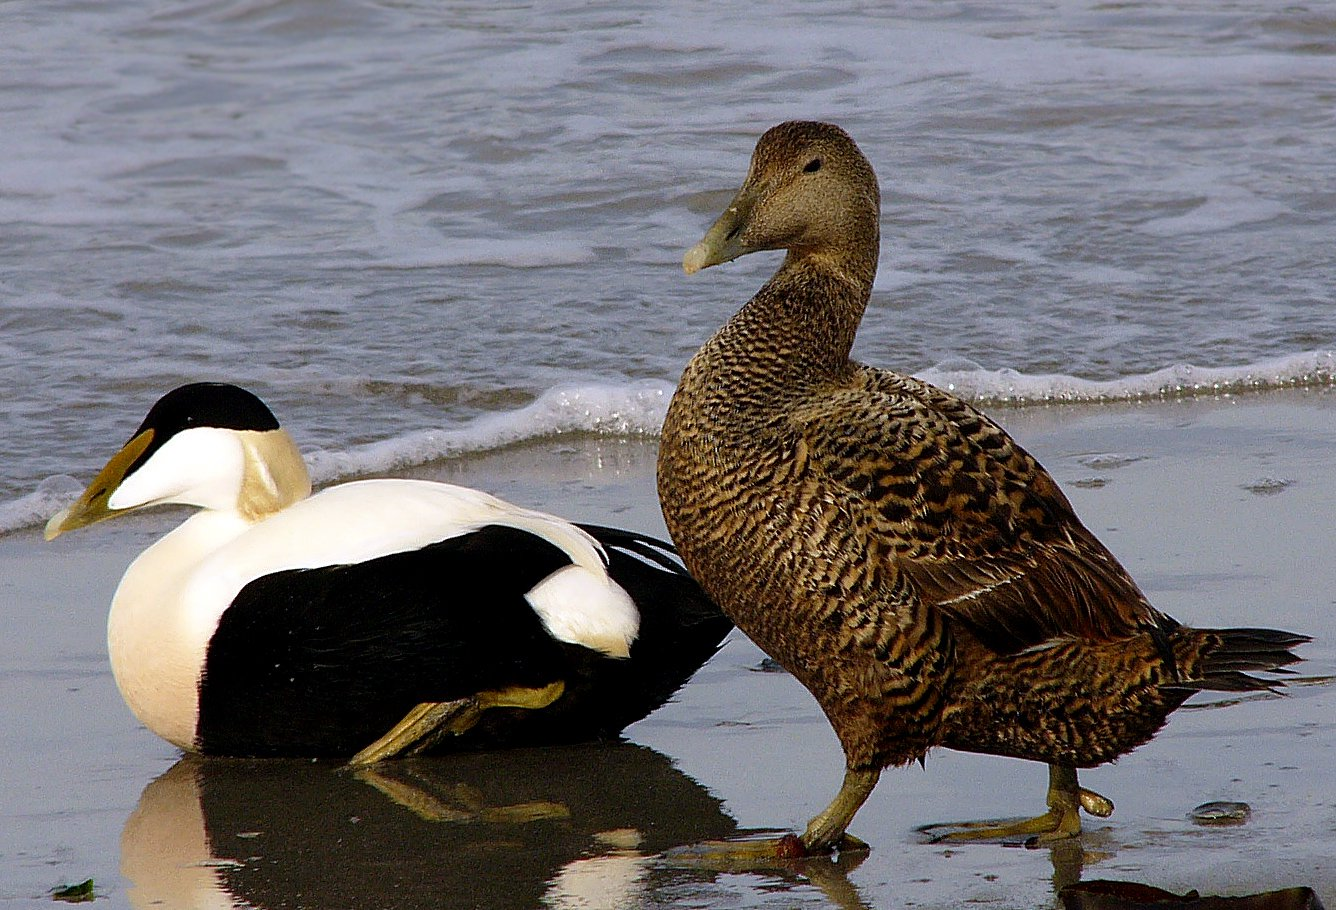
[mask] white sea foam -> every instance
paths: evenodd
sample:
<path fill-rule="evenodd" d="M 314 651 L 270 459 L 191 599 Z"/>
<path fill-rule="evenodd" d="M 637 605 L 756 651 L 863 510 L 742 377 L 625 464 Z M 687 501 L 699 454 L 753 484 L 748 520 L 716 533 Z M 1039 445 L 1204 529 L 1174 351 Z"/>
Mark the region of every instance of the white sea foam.
<path fill-rule="evenodd" d="M 567 433 L 590 433 L 617 436 L 657 436 L 674 388 L 663 381 L 646 381 L 629 385 L 573 385 L 552 389 L 524 408 L 481 416 L 460 427 L 424 430 L 343 450 L 322 450 L 307 454 L 315 482 L 322 483 L 362 475 L 390 472 L 436 460 L 492 450 Z M 1336 351 L 1313 351 L 1238 367 L 1199 367 L 1185 364 L 1168 367 L 1148 374 L 1103 381 L 1058 374 L 1029 375 L 1010 369 L 986 370 L 964 363 L 946 364 L 923 371 L 918 376 L 965 399 L 982 404 L 1016 406 L 1047 403 L 1099 403 L 1152 399 L 1172 399 L 1336 384 Z"/>
<path fill-rule="evenodd" d="M 559 434 L 581 432 L 621 436 L 657 436 L 674 387 L 662 381 L 648 381 L 624 386 L 568 386 L 549 390 L 534 402 L 518 410 L 484 415 L 458 428 L 425 430 L 340 451 L 319 450 L 307 456 L 316 484 L 348 477 L 386 472 L 445 458 L 495 449 Z"/>
<path fill-rule="evenodd" d="M 674 387 L 665 382 L 649 380 L 625 385 L 572 385 L 553 388 L 522 409 L 483 415 L 459 427 L 422 430 L 342 450 L 316 450 L 306 456 L 317 485 L 355 477 L 387 473 L 441 459 L 473 454 L 571 433 L 653 437 L 658 435 Z M 1026 374 L 1011 369 L 985 370 L 962 360 L 940 365 L 918 373 L 919 377 L 970 401 L 990 406 L 1021 406 L 1051 403 L 1097 404 L 1126 401 L 1179 399 L 1336 384 L 1336 350 L 1299 353 L 1238 367 L 1202 367 L 1180 364 L 1138 376 L 1102 381 L 1059 374 Z M 44 479 L 33 492 L 0 505 L 0 533 L 37 525 L 74 499 L 81 489 L 80 483 L 66 474 Z"/>
<path fill-rule="evenodd" d="M 1095 403 L 1152 399 L 1169 399 L 1263 391 L 1274 389 L 1330 385 L 1336 382 L 1336 351 L 1327 350 L 1288 355 L 1240 367 L 1207 367 L 1179 364 L 1141 375 L 1103 381 L 1058 374 L 1024 374 L 1010 368 L 991 371 L 954 363 L 922 371 L 920 377 L 965 399 L 980 403 L 1019 405 L 1062 402 Z"/>
<path fill-rule="evenodd" d="M 83 489 L 79 481 L 68 475 L 56 475 L 45 479 L 30 493 L 0 504 L 0 534 L 26 527 L 42 525 L 55 513 L 75 500 Z"/>

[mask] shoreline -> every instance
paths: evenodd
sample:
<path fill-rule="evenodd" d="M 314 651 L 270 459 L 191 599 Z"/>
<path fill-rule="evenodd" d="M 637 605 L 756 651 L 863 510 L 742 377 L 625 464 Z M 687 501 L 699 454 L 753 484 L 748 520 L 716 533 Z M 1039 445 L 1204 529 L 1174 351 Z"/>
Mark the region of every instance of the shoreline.
<path fill-rule="evenodd" d="M 542 447 L 591 437 L 606 440 L 654 441 L 674 387 L 669 382 L 641 379 L 621 383 L 563 383 L 536 394 L 531 401 L 508 410 L 482 412 L 457 424 L 442 416 L 446 426 L 401 428 L 397 435 L 340 446 L 304 449 L 304 456 L 317 486 L 388 474 L 405 474 L 454 461 L 470 460 L 526 447 Z M 1169 366 L 1145 374 L 1110 380 L 1094 380 L 1058 374 L 1024 374 L 1012 369 L 951 369 L 949 364 L 920 370 L 913 375 L 962 397 L 1003 421 L 1008 413 L 1056 408 L 1097 409 L 1239 401 L 1291 394 L 1327 395 L 1336 390 L 1336 351 L 1308 351 L 1250 365 L 1225 367 Z M 30 480 L 28 488 L 14 489 L 8 487 L 0 502 L 0 536 L 40 525 L 47 514 L 74 499 L 80 488 L 73 474 L 95 470 L 104 440 L 91 444 L 86 440 L 69 453 L 70 461 L 53 468 L 59 472 Z M 322 425 L 319 432 L 302 425 L 303 409 L 294 408 L 280 415 L 306 447 L 316 438 L 328 439 L 329 425 Z M 137 388 L 131 399 L 148 398 Z M 332 424 L 340 423 L 334 415 L 324 415 Z M 129 420 L 115 432 L 128 431 Z M 384 397 L 371 395 L 370 403 Z"/>
<path fill-rule="evenodd" d="M 865 903 L 948 907 L 979 899 L 1016 907 L 1052 904 L 1055 878 L 1134 880 L 1179 893 L 1234 894 L 1308 885 L 1330 906 L 1336 898 L 1336 686 L 1292 685 L 1285 698 L 1255 698 L 1225 707 L 1201 707 L 1202 697 L 1174 715 L 1156 740 L 1111 765 L 1082 773 L 1082 783 L 1112 798 L 1118 808 L 1110 820 L 1090 820 L 1080 850 L 1011 850 L 994 846 L 944 848 L 917 843 L 914 828 L 934 822 L 1031 813 L 1042 808 L 1044 770 L 1025 762 L 938 751 L 924 768 L 890 769 L 853 827 L 874 850 L 847 879 Z M 1336 676 L 1336 534 L 1336 389 L 1318 389 L 1212 399 L 990 409 L 990 413 L 1048 467 L 1087 524 L 1119 557 L 1157 606 L 1184 623 L 1201 626 L 1266 625 L 1314 635 L 1296 669 L 1303 678 Z M 119 698 L 106 663 L 104 626 L 111 593 L 129 560 L 176 519 L 163 511 L 89 528 L 46 545 L 36 527 L 0 536 L 0 580 L 7 639 L 0 647 L 0 690 L 9 720 L 2 756 L 11 784 L 0 797 L 0 858 L 7 868 L 0 906 L 49 906 L 48 887 L 92 877 L 111 907 L 142 905 L 120 870 L 121 835 L 146 786 L 178 760 L 175 750 L 138 727 Z M 722 811 L 742 828 L 802 825 L 835 792 L 841 768 L 838 746 L 810 696 L 784 674 L 754 672 L 761 653 L 735 632 L 719 655 L 664 709 L 628 729 L 626 738 L 667 756 L 680 772 L 723 801 Z M 529 507 L 663 536 L 653 478 L 656 440 L 576 435 L 558 437 L 428 464 L 399 474 L 475 486 Z M 718 874 L 695 881 L 682 900 L 764 904 L 774 886 L 759 876 Z M 1185 818 L 1194 805 L 1219 798 L 1248 802 L 1253 818 L 1240 828 L 1201 828 Z M 805 901 L 814 884 L 804 879 L 780 888 L 780 896 Z M 652 906 L 674 907 L 671 888 L 653 899 Z M 447 863 L 433 875 L 466 874 Z"/>

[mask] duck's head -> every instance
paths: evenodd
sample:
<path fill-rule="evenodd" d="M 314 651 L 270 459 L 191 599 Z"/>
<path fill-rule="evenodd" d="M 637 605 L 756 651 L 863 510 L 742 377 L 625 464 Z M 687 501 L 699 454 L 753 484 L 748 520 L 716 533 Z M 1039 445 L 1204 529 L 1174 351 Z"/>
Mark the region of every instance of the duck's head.
<path fill-rule="evenodd" d="M 688 274 L 761 250 L 784 249 L 801 256 L 828 256 L 838 259 L 853 255 L 865 258 L 870 247 L 874 266 L 879 234 L 879 189 L 874 171 L 853 140 L 838 126 L 821 122 L 793 121 L 777 125 L 762 135 L 754 150 L 747 178 L 727 208 L 698 243 L 686 253 L 682 265 Z"/>
<path fill-rule="evenodd" d="M 310 494 L 309 473 L 291 437 L 279 425 L 269 408 L 255 395 L 232 384 L 198 383 L 179 387 L 158 400 L 128 442 L 110 460 L 75 503 L 52 517 L 44 531 L 48 540 L 64 532 L 148 506 L 171 503 L 235 512 L 252 521 L 271 514 Z"/>

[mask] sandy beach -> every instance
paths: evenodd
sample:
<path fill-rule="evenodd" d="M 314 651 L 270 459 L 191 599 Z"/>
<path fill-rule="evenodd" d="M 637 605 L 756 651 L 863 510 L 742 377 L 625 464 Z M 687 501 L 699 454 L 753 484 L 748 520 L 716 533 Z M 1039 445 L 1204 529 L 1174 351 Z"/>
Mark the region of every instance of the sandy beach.
<path fill-rule="evenodd" d="M 800 826 L 834 794 L 842 768 L 837 743 L 811 697 L 784 673 L 758 672 L 763 655 L 737 633 L 670 705 L 626 731 L 628 744 L 415 760 L 379 775 L 356 777 L 310 762 L 189 761 L 139 726 L 119 699 L 105 657 L 104 620 L 111 595 L 128 560 L 177 517 L 161 512 L 94 528 L 45 544 L 34 527 L 0 538 L 0 692 L 5 734 L 0 744 L 0 907 L 50 907 L 52 887 L 93 878 L 101 907 L 303 906 L 308 907 L 959 907 L 1049 907 L 1062 884 L 1099 879 L 1134 881 L 1180 893 L 1241 894 L 1304 885 L 1336 907 L 1336 540 L 1336 389 L 1210 399 L 1002 410 L 994 413 L 1051 470 L 1090 527 L 1117 553 L 1157 606 L 1192 626 L 1266 625 L 1314 635 L 1286 697 L 1198 698 L 1176 714 L 1156 740 L 1113 765 L 1083 773 L 1082 783 L 1111 798 L 1118 808 L 1109 820 L 1090 820 L 1080 841 L 1038 851 L 991 845 L 947 848 L 921 843 L 914 829 L 934 822 L 1021 815 L 1042 809 L 1044 769 L 1018 761 L 938 751 L 925 766 L 889 770 L 851 829 L 874 847 L 861 864 L 818 862 L 766 875 L 673 868 L 655 857 L 670 846 L 745 829 Z M 663 534 L 654 488 L 654 441 L 565 435 L 538 443 L 431 465 L 412 473 L 483 488 L 513 501 L 583 519 Z M 1241 826 L 1201 827 L 1187 818 L 1193 807 L 1216 799 L 1248 803 L 1252 816 Z"/>

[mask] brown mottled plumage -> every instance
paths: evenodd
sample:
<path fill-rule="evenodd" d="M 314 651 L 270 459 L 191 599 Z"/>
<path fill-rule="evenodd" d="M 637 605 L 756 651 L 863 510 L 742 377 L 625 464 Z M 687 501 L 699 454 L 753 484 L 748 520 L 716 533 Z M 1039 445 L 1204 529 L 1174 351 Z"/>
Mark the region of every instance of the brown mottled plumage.
<path fill-rule="evenodd" d="M 1101 815 L 1113 810 L 1106 799 L 1077 787 L 1075 769 L 1109 761 L 1151 738 L 1171 711 L 1197 688 L 1264 689 L 1274 684 L 1247 675 L 1248 671 L 1276 669 L 1297 659 L 1288 650 L 1306 638 L 1269 630 L 1193 630 L 1155 610 L 1109 551 L 1083 526 L 1050 475 L 994 422 L 970 405 L 926 383 L 850 361 L 849 354 L 872 287 L 879 251 L 879 190 L 872 168 L 846 133 L 831 124 L 793 122 L 776 126 L 759 139 L 745 183 L 723 215 L 683 262 L 689 273 L 760 249 L 789 250 L 777 274 L 690 360 L 667 414 L 659 459 L 659 491 L 668 528 L 691 572 L 744 631 L 815 694 L 844 747 L 849 774 L 837 800 L 807 828 L 800 847 L 823 851 L 838 841 L 882 768 L 922 758 L 933 745 L 1013 756 L 1051 764 L 1050 814 L 1023 827 L 987 831 L 1065 837 L 1079 831 L 1078 803 Z"/>

